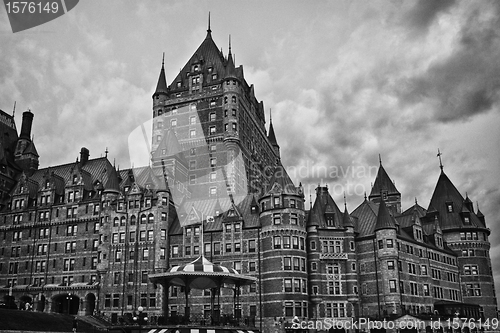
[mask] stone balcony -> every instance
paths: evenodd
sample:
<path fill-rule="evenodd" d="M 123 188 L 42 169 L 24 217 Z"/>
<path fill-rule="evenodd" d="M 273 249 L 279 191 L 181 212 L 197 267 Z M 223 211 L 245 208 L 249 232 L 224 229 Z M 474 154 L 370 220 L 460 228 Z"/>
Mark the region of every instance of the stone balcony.
<path fill-rule="evenodd" d="M 348 254 L 346 253 L 321 253 L 320 256 L 320 260 L 347 260 L 348 258 Z"/>

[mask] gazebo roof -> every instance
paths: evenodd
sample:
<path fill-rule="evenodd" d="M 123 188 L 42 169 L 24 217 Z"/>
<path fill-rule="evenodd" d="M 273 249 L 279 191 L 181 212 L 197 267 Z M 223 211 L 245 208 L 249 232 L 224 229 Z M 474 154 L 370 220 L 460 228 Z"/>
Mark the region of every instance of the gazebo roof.
<path fill-rule="evenodd" d="M 149 279 L 154 283 L 175 285 L 179 286 L 188 287 L 194 289 L 208 289 L 217 287 L 221 287 L 228 284 L 238 286 L 253 284 L 257 279 L 254 277 L 241 275 L 236 270 L 212 263 L 202 255 L 195 260 L 187 264 L 173 267 L 166 272 L 153 274 L 149 274 Z"/>

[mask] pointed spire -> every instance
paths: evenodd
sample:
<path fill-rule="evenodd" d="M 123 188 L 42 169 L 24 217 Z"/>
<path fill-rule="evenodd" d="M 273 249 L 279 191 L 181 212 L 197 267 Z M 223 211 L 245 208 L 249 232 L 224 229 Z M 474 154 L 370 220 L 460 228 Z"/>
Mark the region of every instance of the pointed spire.
<path fill-rule="evenodd" d="M 14 103 L 12 116 L 14 119 L 15 114 L 16 104 L 16 100 Z"/>
<path fill-rule="evenodd" d="M 208 23 L 207 36 L 211 34 L 212 30 L 211 29 L 210 12 L 209 11 L 208 19 Z"/>
<path fill-rule="evenodd" d="M 153 97 L 158 95 L 162 94 L 166 95 L 168 91 L 167 87 L 166 78 L 164 67 L 164 52 L 163 54 L 162 61 L 162 65 L 158 81 L 156 89 L 154 95 L 153 93 Z"/>
<path fill-rule="evenodd" d="M 270 108 L 270 124 L 268 138 L 270 143 L 274 146 L 279 146 L 277 142 L 273 126 L 272 121 L 272 111 Z"/>
<path fill-rule="evenodd" d="M 226 77 L 232 76 L 230 77 L 235 77 L 236 75 L 234 60 L 232 54 L 231 41 L 231 37 L 229 34 L 229 51 L 227 59 L 226 70 Z"/>
<path fill-rule="evenodd" d="M 343 215 L 343 226 L 346 227 L 354 227 L 354 225 L 349 213 L 348 213 L 346 201 L 345 196 L 345 192 L 344 195 L 344 203 L 345 207 Z"/>

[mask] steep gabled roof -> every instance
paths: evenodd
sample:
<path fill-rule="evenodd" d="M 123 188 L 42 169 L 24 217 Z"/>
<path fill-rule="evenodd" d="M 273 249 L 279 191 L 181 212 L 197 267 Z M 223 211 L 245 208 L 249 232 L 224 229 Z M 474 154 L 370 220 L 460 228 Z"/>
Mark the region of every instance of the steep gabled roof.
<path fill-rule="evenodd" d="M 373 186 L 370 195 L 370 197 L 375 196 L 380 196 L 381 192 L 386 191 L 388 195 L 393 194 L 400 194 L 400 193 L 396 188 L 393 182 L 390 178 L 381 163 Z"/>
<path fill-rule="evenodd" d="M 225 76 L 226 72 L 226 61 L 222 53 L 218 48 L 212 38 L 211 31 L 209 28 L 205 39 L 191 57 L 186 63 L 179 73 L 172 82 L 174 83 L 179 82 L 185 82 L 188 75 L 191 71 L 191 65 L 195 63 L 199 63 L 203 66 L 204 64 L 208 65 L 213 68 L 213 73 L 218 73 L 221 77 Z M 175 83 L 169 86 L 171 90 L 177 90 Z M 181 88 L 185 89 L 186 87 Z"/>
<path fill-rule="evenodd" d="M 329 193 L 327 187 L 318 187 L 316 190 L 317 195 L 315 201 L 311 210 L 309 218 L 308 225 L 315 225 L 321 228 L 327 228 L 328 226 L 325 213 L 333 217 L 333 226 L 342 228 L 343 224 L 344 214 L 340 210 L 335 202 Z"/>
<path fill-rule="evenodd" d="M 453 228 L 472 227 L 477 227 L 484 228 L 486 227 L 482 221 L 477 216 L 477 215 L 467 209 L 464 212 L 464 203 L 466 203 L 463 197 L 445 173 L 442 170 L 438 180 L 430 202 L 428 212 L 433 208 L 438 212 L 440 225 L 442 230 Z M 469 214 L 470 223 L 465 226 L 462 215 L 464 213 Z M 453 208 L 451 213 L 448 210 L 448 204 L 451 204 Z"/>
<path fill-rule="evenodd" d="M 267 189 L 266 195 L 279 192 L 286 194 L 300 195 L 299 190 L 294 184 L 290 178 L 286 170 L 280 162 L 275 168 Z"/>
<path fill-rule="evenodd" d="M 355 217 L 358 219 L 357 228 L 358 236 L 360 237 L 372 235 L 374 234 L 374 231 L 377 220 L 377 213 L 379 209 L 378 207 L 379 205 L 366 199 L 351 213 L 351 217 Z"/>
<path fill-rule="evenodd" d="M 157 148 L 153 153 L 152 160 L 158 160 L 165 159 L 176 158 L 180 161 L 187 166 L 187 161 L 181 146 L 175 133 L 173 130 L 168 129 L 166 135 L 164 135 L 160 143 Z"/>
<path fill-rule="evenodd" d="M 418 214 L 416 215 L 420 218 L 426 215 L 427 212 L 426 209 L 421 206 L 416 202 L 415 204 L 403 212 L 402 215 L 411 215 Z"/>

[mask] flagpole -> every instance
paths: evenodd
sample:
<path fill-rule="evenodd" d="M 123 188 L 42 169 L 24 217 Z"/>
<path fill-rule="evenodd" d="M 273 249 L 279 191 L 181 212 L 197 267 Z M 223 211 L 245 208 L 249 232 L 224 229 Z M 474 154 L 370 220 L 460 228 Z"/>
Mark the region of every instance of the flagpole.
<path fill-rule="evenodd" d="M 200 239 L 201 243 L 201 250 L 200 252 L 202 256 L 204 256 L 204 252 L 203 235 L 203 213 L 202 211 L 201 218 L 202 216 L 201 221 L 201 226 L 200 231 L 201 235 Z"/>

